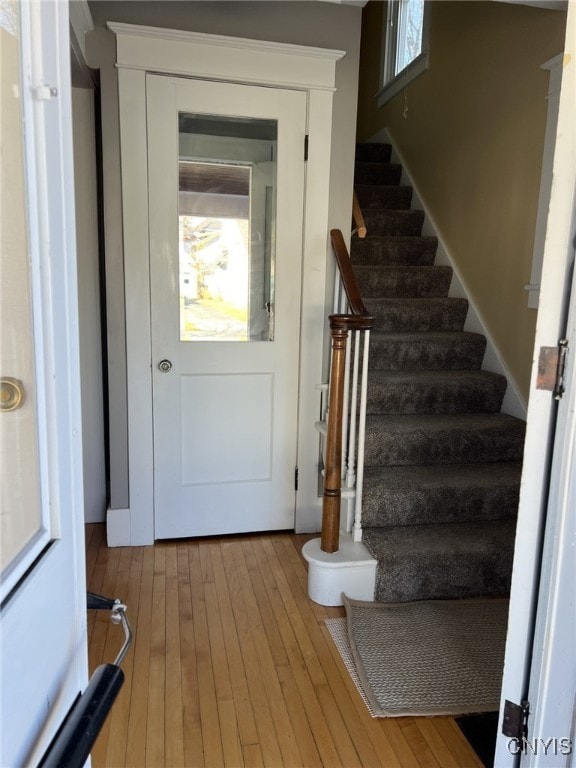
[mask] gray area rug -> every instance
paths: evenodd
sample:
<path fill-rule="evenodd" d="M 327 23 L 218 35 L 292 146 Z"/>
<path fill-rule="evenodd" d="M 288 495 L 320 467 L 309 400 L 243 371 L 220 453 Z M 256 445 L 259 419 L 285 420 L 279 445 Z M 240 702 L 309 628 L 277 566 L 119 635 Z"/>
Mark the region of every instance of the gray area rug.
<path fill-rule="evenodd" d="M 377 717 L 367 696 L 362 686 L 352 654 L 347 628 L 347 622 L 346 618 L 334 618 L 325 620 L 326 626 L 348 672 L 369 713 L 373 718 Z"/>
<path fill-rule="evenodd" d="M 451 600 L 385 604 L 352 600 L 343 596 L 351 651 L 361 685 L 373 711 L 378 717 L 456 715 L 499 710 L 508 610 L 508 599 Z"/>

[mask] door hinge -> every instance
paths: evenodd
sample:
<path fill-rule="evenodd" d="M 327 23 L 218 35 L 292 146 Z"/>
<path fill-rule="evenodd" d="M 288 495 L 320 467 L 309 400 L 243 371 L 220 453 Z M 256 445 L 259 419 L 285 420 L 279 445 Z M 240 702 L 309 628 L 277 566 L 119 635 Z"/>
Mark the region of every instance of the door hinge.
<path fill-rule="evenodd" d="M 298 487 L 299 473 L 298 466 L 295 467 L 294 481 L 294 485 L 295 491 L 298 491 Z"/>
<path fill-rule="evenodd" d="M 306 134 L 304 142 L 304 162 L 308 161 L 309 151 L 309 136 L 310 135 Z"/>
<path fill-rule="evenodd" d="M 37 101 L 47 101 L 58 96 L 58 90 L 56 87 L 42 84 L 32 88 L 32 92 L 33 98 Z"/>
<path fill-rule="evenodd" d="M 553 392 L 554 399 L 560 400 L 564 393 L 564 376 L 568 346 L 568 339 L 560 339 L 556 347 L 541 347 L 539 354 L 536 388 Z"/>
<path fill-rule="evenodd" d="M 520 740 L 527 739 L 528 735 L 528 721 L 530 704 L 527 700 L 523 700 L 520 705 L 506 700 L 504 706 L 502 728 L 502 734 L 506 736 Z"/>

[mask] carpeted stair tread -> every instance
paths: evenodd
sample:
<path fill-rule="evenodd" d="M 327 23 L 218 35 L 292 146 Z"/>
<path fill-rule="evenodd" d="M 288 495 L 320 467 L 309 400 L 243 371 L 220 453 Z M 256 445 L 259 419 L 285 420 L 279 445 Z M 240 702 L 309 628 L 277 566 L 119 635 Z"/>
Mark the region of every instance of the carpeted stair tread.
<path fill-rule="evenodd" d="M 364 531 L 363 541 L 374 558 L 378 560 L 378 570 L 375 600 L 381 602 L 393 602 L 429 599 L 448 599 L 507 594 L 509 590 L 515 537 L 515 520 L 498 520 L 452 524 L 436 524 L 412 526 L 408 537 L 405 526 L 394 526 L 383 528 L 371 528 Z"/>
<path fill-rule="evenodd" d="M 423 211 L 417 210 L 396 210 L 376 209 L 370 208 L 363 211 L 367 231 L 372 235 L 381 236 L 417 236 L 421 234 L 424 217 Z"/>
<path fill-rule="evenodd" d="M 354 270 L 360 291 L 364 299 L 375 298 L 383 298 L 446 297 L 449 290 L 453 272 L 451 268 L 446 266 L 356 266 Z"/>
<path fill-rule="evenodd" d="M 486 346 L 486 339 L 482 334 L 461 331 L 435 332 L 419 332 L 392 333 L 376 332 L 371 333 L 369 367 L 370 372 L 380 370 L 473 370 L 481 368 Z"/>
<path fill-rule="evenodd" d="M 354 180 L 354 185 L 377 185 L 381 186 L 396 185 L 400 183 L 402 171 L 401 165 L 394 163 L 357 162 L 355 163 Z"/>
<path fill-rule="evenodd" d="M 369 414 L 366 419 L 365 466 L 384 465 L 445 464 L 477 462 L 518 461 L 522 457 L 525 427 L 523 420 L 504 414 L 475 414 L 414 415 L 396 416 Z"/>
<path fill-rule="evenodd" d="M 360 207 L 364 211 L 373 208 L 382 209 L 405 210 L 410 208 L 413 192 L 412 187 L 397 185 L 368 185 L 356 184 L 355 190 Z"/>
<path fill-rule="evenodd" d="M 372 371 L 368 380 L 367 403 L 367 413 L 372 414 L 433 414 L 487 412 L 494 413 L 500 410 L 507 385 L 505 376 L 485 371 Z"/>
<path fill-rule="evenodd" d="M 462 331 L 468 310 L 468 301 L 463 298 L 447 297 L 449 298 L 369 298 L 364 302 L 368 310 L 375 320 L 374 331 L 399 332 L 432 331 Z"/>
<path fill-rule="evenodd" d="M 391 156 L 391 145 L 386 143 L 366 142 L 364 143 L 356 144 L 356 153 L 355 155 L 356 161 L 375 162 L 389 163 Z"/>
<path fill-rule="evenodd" d="M 366 238 L 360 239 L 356 238 L 352 239 L 350 256 L 353 265 L 382 265 L 431 266 L 435 260 L 438 242 L 437 237 L 425 236 L 379 236 L 368 234 Z"/>
<path fill-rule="evenodd" d="M 364 528 L 400 525 L 406 526 L 435 523 L 453 523 L 466 521 L 516 518 L 522 463 L 518 462 L 498 462 L 445 465 L 429 465 L 378 467 L 366 467 L 364 473 L 364 486 L 362 506 L 362 519 Z"/>

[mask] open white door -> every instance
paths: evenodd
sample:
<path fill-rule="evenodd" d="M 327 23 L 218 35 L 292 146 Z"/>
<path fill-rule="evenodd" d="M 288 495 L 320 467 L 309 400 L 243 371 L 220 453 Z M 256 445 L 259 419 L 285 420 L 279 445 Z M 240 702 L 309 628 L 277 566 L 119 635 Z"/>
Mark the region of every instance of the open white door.
<path fill-rule="evenodd" d="M 68 27 L 68 4 L 55 2 L 0 3 L 0 10 L 0 405 L 0 564 L 1 568 L 0 651 L 1 708 L 0 766 L 37 765 L 76 697 L 85 687 L 87 676 L 80 391 L 78 351 Z"/>
<path fill-rule="evenodd" d="M 569 764 L 575 746 L 562 752 L 561 738 L 573 739 L 575 682 L 574 667 L 574 598 L 575 584 L 574 561 L 574 356 L 576 349 L 574 334 L 575 295 L 570 296 L 574 263 L 576 142 L 575 96 L 576 92 L 576 10 L 574 2 L 569 2 L 566 41 L 550 204 L 544 254 L 542 282 L 535 345 L 511 595 L 509 620 L 495 765 L 499 768 L 525 763 L 559 767 Z M 568 332 L 567 381 L 570 387 L 558 405 L 551 392 L 537 388 L 539 354 L 542 347 L 554 348 Z M 505 701 L 520 705 L 523 700 L 529 700 L 528 742 L 536 744 L 537 756 L 520 735 L 509 736 L 501 733 Z M 538 611 L 535 643 L 534 634 L 536 606 Z M 567 330 L 566 319 L 570 310 L 571 320 Z M 546 538 L 543 552 L 544 530 Z"/>

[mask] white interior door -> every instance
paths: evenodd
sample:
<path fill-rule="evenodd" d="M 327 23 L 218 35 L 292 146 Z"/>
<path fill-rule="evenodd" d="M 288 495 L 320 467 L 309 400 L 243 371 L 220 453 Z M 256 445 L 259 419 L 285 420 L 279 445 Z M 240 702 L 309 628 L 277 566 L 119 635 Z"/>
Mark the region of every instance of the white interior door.
<path fill-rule="evenodd" d="M 304 183 L 304 142 L 306 122 L 306 93 L 296 91 L 150 75 L 147 84 L 154 450 L 155 537 L 164 538 L 294 528 L 301 273 Z"/>
<path fill-rule="evenodd" d="M 86 637 L 86 597 L 83 538 L 81 422 L 74 235 L 68 28 L 68 7 L 62 3 L 5 3 L 0 5 L 0 400 L 0 673 L 1 689 L 0 766 L 36 765 L 87 680 Z"/>

